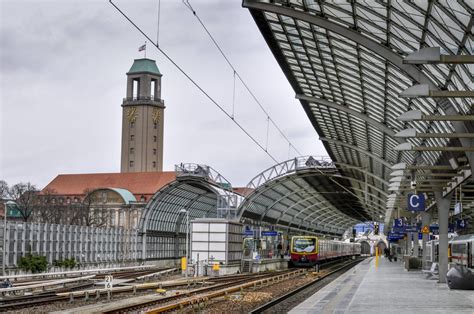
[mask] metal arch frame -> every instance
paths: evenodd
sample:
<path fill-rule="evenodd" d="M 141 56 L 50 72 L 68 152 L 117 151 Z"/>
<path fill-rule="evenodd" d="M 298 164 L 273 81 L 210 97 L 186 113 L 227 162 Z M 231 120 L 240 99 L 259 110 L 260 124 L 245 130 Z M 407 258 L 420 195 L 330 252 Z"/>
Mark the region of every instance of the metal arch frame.
<path fill-rule="evenodd" d="M 268 168 L 261 172 L 256 176 L 248 183 L 246 187 L 251 189 L 255 189 L 267 182 L 284 176 L 290 173 L 294 173 L 298 171 L 310 170 L 316 168 L 321 170 L 326 170 L 328 169 L 335 170 L 335 166 L 332 166 L 332 162 L 329 157 L 323 156 L 302 156 L 293 158 L 279 163 Z M 305 163 L 310 157 L 318 161 L 318 158 L 326 158 L 324 159 L 319 159 L 319 161 L 329 163 L 324 166 L 306 166 Z"/>
<path fill-rule="evenodd" d="M 224 189 L 219 185 L 215 184 L 204 178 L 196 177 L 192 177 L 194 178 L 176 180 L 169 183 L 156 192 L 146 206 L 139 225 L 139 231 L 145 233 L 148 225 L 148 220 L 155 211 L 151 209 L 164 197 L 171 194 L 170 193 L 173 189 L 177 189 L 181 185 L 191 185 L 190 183 L 201 185 L 204 191 L 208 190 L 209 192 L 197 195 L 194 199 L 194 203 L 202 197 L 208 195 L 212 192 L 217 196 L 220 195 L 217 189 L 221 190 L 226 194 L 237 194 Z M 190 207 L 193 203 L 189 203 L 182 207 Z"/>
<path fill-rule="evenodd" d="M 396 142 L 402 143 L 403 141 L 402 139 L 395 137 L 395 132 L 391 129 L 385 125 L 371 118 L 367 115 L 359 112 L 353 109 L 351 109 L 343 105 L 332 102 L 328 100 L 315 97 L 312 97 L 301 94 L 297 94 L 296 98 L 301 100 L 305 100 L 311 103 L 313 103 L 336 109 L 343 112 L 348 113 L 364 121 L 370 125 L 374 126 L 376 129 L 380 130 L 387 135 L 393 138 Z"/>
<path fill-rule="evenodd" d="M 260 189 L 263 185 L 262 191 L 256 189 L 246 197 L 245 201 L 240 206 L 239 213 L 239 217 L 242 218 L 246 209 L 255 206 L 259 206 L 266 209 L 262 214 L 258 214 L 262 223 L 267 214 L 273 207 L 256 202 L 254 199 L 260 195 L 263 196 L 268 191 L 272 191 L 282 196 L 277 199 L 271 204 L 277 204 L 290 195 L 294 195 L 302 191 L 306 191 L 304 199 L 299 200 L 287 208 L 283 211 L 277 210 L 280 214 L 275 224 L 279 224 L 282 218 L 290 210 L 313 198 L 320 200 L 321 196 L 323 200 L 319 202 L 306 207 L 295 215 L 291 215 L 293 220 L 297 219 L 298 216 L 313 207 L 326 203 L 331 204 L 331 200 L 324 200 L 323 194 L 319 193 L 316 188 L 310 185 L 303 187 L 300 186 L 300 190 L 284 195 L 281 194 L 277 191 L 273 190 L 274 187 L 284 183 L 283 181 L 287 180 L 298 186 L 298 183 L 293 179 L 300 179 L 317 174 L 327 178 L 328 174 L 322 173 L 312 167 L 298 168 L 294 166 L 293 171 L 286 170 L 285 174 L 279 174 L 267 181 L 263 181 L 261 176 L 257 175 L 251 182 L 258 180 Z M 341 217 L 347 214 L 345 214 L 332 205 L 332 206 L 326 208 L 333 208 Z M 298 227 L 300 230 L 304 223 L 302 219 Z M 271 172 L 273 167 L 271 167 L 264 171 L 266 173 Z M 283 162 L 275 166 L 280 166 L 287 162 Z M 291 225 L 291 221 L 287 221 L 288 227 Z M 314 232 L 322 231 L 314 228 Z M 321 212 L 318 208 L 314 213 Z M 298 172 L 298 170 L 305 170 L 305 172 Z M 313 194 L 310 189 L 313 189 Z M 335 170 L 335 168 L 330 169 Z"/>
<path fill-rule="evenodd" d="M 390 183 L 377 175 L 369 171 L 357 166 L 339 162 L 335 162 L 333 163 L 337 166 L 341 166 L 342 168 L 346 168 L 353 169 L 368 175 L 369 176 L 373 177 L 372 178 L 377 180 L 383 184 L 387 186 L 390 184 Z"/>
<path fill-rule="evenodd" d="M 243 0 L 243 6 L 255 11 L 270 12 L 277 14 L 281 24 L 285 26 L 281 19 L 281 15 L 283 15 L 307 22 L 310 26 L 315 25 L 349 39 L 357 44 L 365 47 L 370 51 L 381 56 L 388 62 L 399 69 L 402 75 L 404 74 L 421 83 L 427 84 L 433 89 L 439 89 L 428 75 L 424 74 L 421 69 L 416 66 L 410 67 L 403 65 L 403 58 L 388 47 L 370 38 L 371 33 L 363 27 L 360 31 L 366 35 L 357 32 L 357 19 L 363 20 L 366 18 L 359 16 L 353 16 L 356 30 L 350 29 L 351 23 L 342 23 L 344 26 L 324 17 L 323 15 L 311 14 L 307 12 L 304 1 L 302 4 L 295 4 L 296 9 L 292 8 L 289 1 L 282 6 L 276 5 L 267 1 Z M 463 43 L 469 32 L 465 31 L 463 38 L 460 42 L 447 28 L 443 27 L 438 19 L 432 18 L 432 22 L 442 29 L 443 34 L 451 38 L 455 44 L 462 48 Z M 438 102 L 447 113 L 455 111 L 454 107 L 447 101 Z M 440 156 L 435 156 L 432 154 L 424 154 L 424 157 L 427 162 L 438 162 Z M 451 67 L 448 76 L 442 75 L 448 85 L 448 81 L 454 84 L 450 77 L 454 71 L 454 67 Z M 421 42 L 426 33 L 430 33 L 425 24 L 419 30 L 422 34 Z M 474 156 L 468 156 L 472 169 L 474 169 Z M 397 40 L 408 46 L 412 45 L 408 41 L 403 38 Z M 451 19 L 459 26 L 459 22 L 455 16 L 451 14 Z M 446 14 L 447 9 L 441 5 L 436 6 Z M 397 29 L 401 29 L 399 23 L 394 23 Z M 292 45 L 291 39 L 287 36 L 288 44 Z M 373 10 L 367 10 L 367 12 L 377 15 Z M 308 106 L 303 103 L 303 106 L 308 113 Z M 368 23 L 373 27 L 378 28 L 374 23 Z M 281 32 L 272 30 L 273 35 Z M 455 125 L 454 127 L 459 132 L 460 127 Z M 405 32 L 409 36 L 413 36 L 413 33 Z M 472 26 L 473 17 L 468 24 Z M 469 14 L 470 8 L 464 7 Z M 288 72 L 294 71 L 288 66 Z M 303 71 L 301 76 L 307 78 Z M 301 39 L 301 31 L 297 29 Z M 426 106 L 420 103 L 420 107 Z M 468 146 L 465 142 L 462 146 Z M 297 50 L 291 53 L 296 54 Z M 387 24 L 391 21 L 387 19 Z M 295 76 L 295 80 L 300 81 Z M 323 6 L 320 3 L 322 11 Z M 355 2 L 352 6 L 354 9 Z M 286 31 L 281 34 L 285 35 Z M 273 39 L 277 42 L 277 38 Z M 386 15 L 381 18 L 386 18 Z M 413 24 L 418 26 L 418 23 Z M 461 84 L 466 84 L 462 81 Z M 434 36 L 436 41 L 438 39 Z M 399 51 L 401 49 L 394 49 Z M 291 58 L 298 58 L 294 56 Z M 306 85 L 311 83 L 307 82 Z M 407 3 L 413 6 L 413 4 Z M 427 12 L 429 18 L 429 12 Z M 398 38 L 390 34 L 393 37 Z"/>
<path fill-rule="evenodd" d="M 329 138 L 325 137 L 321 137 L 319 138 L 322 142 L 323 141 L 350 148 L 366 155 L 372 158 L 387 167 L 390 168 L 393 164 L 378 156 L 368 151 L 351 144 L 342 141 Z"/>
<path fill-rule="evenodd" d="M 262 221 L 264 216 L 276 205 L 285 200 L 291 196 L 302 192 L 307 191 L 307 193 L 299 194 L 302 196 L 306 196 L 311 194 L 313 194 L 305 189 L 301 188 L 295 191 L 284 195 L 272 203 L 271 205 L 265 206 L 266 208 L 264 212 L 261 216 L 260 221 Z"/>
<path fill-rule="evenodd" d="M 339 175 L 341 176 L 335 176 L 335 178 L 341 178 L 346 179 L 350 181 L 353 181 L 364 184 L 365 185 L 366 183 L 362 181 L 352 177 L 345 176 Z M 367 183 L 368 186 L 377 192 L 385 196 L 389 196 L 387 195 L 389 194 L 384 191 L 371 184 Z"/>
<path fill-rule="evenodd" d="M 276 223 L 278 224 L 283 216 L 289 211 L 302 203 L 315 198 L 319 201 L 320 201 L 319 196 L 321 195 L 316 192 L 314 192 L 311 197 L 308 197 L 298 201 L 293 204 L 285 209 L 284 211 L 278 211 L 280 212 L 280 216 L 278 218 Z M 292 219 L 296 219 L 299 213 L 305 212 L 304 211 L 308 208 L 310 208 L 317 205 L 327 202 L 327 199 L 326 201 L 322 201 L 318 203 L 316 203 L 304 208 L 303 211 L 299 212 L 298 213 L 297 215 L 290 215 L 294 218 Z"/>
<path fill-rule="evenodd" d="M 298 11 L 288 7 L 280 6 L 264 2 L 260 0 L 243 0 L 242 6 L 248 8 L 288 16 L 320 27 L 336 33 L 357 43 L 374 52 L 389 61 L 418 82 L 428 84 L 431 89 L 439 89 L 430 79 L 415 66 L 403 63 L 403 59 L 396 53 L 386 46 L 378 43 L 356 31 L 316 15 L 310 15 L 303 11 Z"/>
<path fill-rule="evenodd" d="M 269 211 L 271 209 L 282 201 L 288 198 L 293 195 L 306 191 L 309 194 L 313 194 L 308 189 L 309 186 L 303 187 L 299 186 L 296 182 L 292 182 L 296 185 L 300 187 L 298 189 L 287 194 L 283 195 L 272 203 L 271 205 L 267 206 L 265 206 L 266 208 L 265 212 L 261 215 L 260 222 L 264 221 L 263 220 L 263 219 Z"/>
<path fill-rule="evenodd" d="M 343 225 L 343 227 L 337 229 L 344 231 L 343 232 L 347 229 L 347 227 L 354 223 L 356 222 L 350 219 L 343 219 L 343 220 L 339 222 Z M 322 221 L 321 219 L 321 225 L 322 223 L 325 227 L 328 223 L 325 222 L 335 217 L 333 216 L 335 215 L 331 215 L 327 217 L 323 217 Z M 311 220 L 311 224 L 312 224 L 320 217 L 317 217 Z"/>
<path fill-rule="evenodd" d="M 199 194 L 195 197 L 189 200 L 187 204 L 184 206 L 183 207 L 184 209 L 189 210 L 190 206 L 194 203 L 198 201 L 201 197 L 204 197 L 208 195 L 209 193 L 210 192 L 205 192 L 207 193 Z M 176 222 L 175 230 L 175 234 L 177 235 L 181 232 L 179 232 L 184 215 L 181 215 L 179 212 L 178 214 L 178 218 Z"/>

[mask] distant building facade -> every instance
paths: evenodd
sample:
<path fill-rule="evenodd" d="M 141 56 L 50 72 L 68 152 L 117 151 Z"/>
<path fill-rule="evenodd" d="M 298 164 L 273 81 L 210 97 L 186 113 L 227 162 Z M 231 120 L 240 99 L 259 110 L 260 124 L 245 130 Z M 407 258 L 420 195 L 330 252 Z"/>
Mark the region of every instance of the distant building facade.
<path fill-rule="evenodd" d="M 43 200 L 49 203 L 49 207 L 59 211 L 65 211 L 65 216 L 59 213 L 58 220 L 53 223 L 122 227 L 126 229 L 136 229 L 143 210 L 153 195 L 165 185 L 175 180 L 175 172 L 141 172 L 139 173 L 65 174 L 59 175 L 42 190 Z M 35 220 L 39 222 L 51 222 L 47 215 L 37 215 Z"/>

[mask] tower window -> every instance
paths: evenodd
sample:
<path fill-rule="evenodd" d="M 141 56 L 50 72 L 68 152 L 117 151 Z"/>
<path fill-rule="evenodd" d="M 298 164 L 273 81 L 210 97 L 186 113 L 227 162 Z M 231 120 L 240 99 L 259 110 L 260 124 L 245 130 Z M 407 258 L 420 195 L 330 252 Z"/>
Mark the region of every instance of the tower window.
<path fill-rule="evenodd" d="M 153 149 L 153 155 L 156 155 L 157 153 L 157 149 Z"/>
<path fill-rule="evenodd" d="M 132 91 L 132 95 L 133 99 L 138 99 L 139 95 L 139 79 L 134 79 L 133 82 Z"/>
<path fill-rule="evenodd" d="M 134 167 L 134 161 L 130 161 L 129 163 L 130 167 Z"/>
<path fill-rule="evenodd" d="M 150 93 L 151 99 L 154 99 L 155 95 L 156 84 L 156 80 L 151 80 L 150 87 Z"/>
<path fill-rule="evenodd" d="M 152 164 L 153 168 L 156 168 L 156 161 L 153 161 Z"/>
<path fill-rule="evenodd" d="M 130 148 L 130 154 L 133 154 L 134 152 L 134 148 L 132 148 L 134 147 Z"/>
<path fill-rule="evenodd" d="M 130 138 L 131 141 L 134 141 L 135 137 L 134 135 L 131 135 Z"/>
<path fill-rule="evenodd" d="M 157 142 L 157 136 L 153 136 L 153 141 L 156 142 Z"/>
<path fill-rule="evenodd" d="M 134 122 L 130 122 L 130 128 L 134 128 L 134 124 L 136 124 Z"/>
<path fill-rule="evenodd" d="M 155 121 L 154 125 L 154 129 L 157 129 L 157 123 Z"/>

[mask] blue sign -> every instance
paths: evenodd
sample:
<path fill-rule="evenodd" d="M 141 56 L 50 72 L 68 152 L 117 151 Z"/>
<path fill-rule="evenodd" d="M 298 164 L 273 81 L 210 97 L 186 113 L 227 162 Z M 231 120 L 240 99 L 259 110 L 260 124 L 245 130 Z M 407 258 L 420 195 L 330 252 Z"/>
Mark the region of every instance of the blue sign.
<path fill-rule="evenodd" d="M 404 223 L 403 218 L 396 218 L 395 220 L 394 218 L 393 227 L 402 227 Z"/>
<path fill-rule="evenodd" d="M 423 193 L 418 193 L 420 194 L 408 194 L 408 210 L 411 211 L 416 212 L 420 212 L 425 211 L 425 197 Z"/>
<path fill-rule="evenodd" d="M 434 235 L 439 235 L 439 225 L 430 225 L 430 232 Z M 453 233 L 455 225 L 453 224 L 449 224 L 448 227 L 448 233 Z"/>
<path fill-rule="evenodd" d="M 466 228 L 467 227 L 467 223 L 466 219 L 456 219 L 456 229 L 461 230 Z"/>
<path fill-rule="evenodd" d="M 392 241 L 397 241 L 404 238 L 404 234 L 403 233 L 389 232 L 387 236 L 388 241 L 394 242 Z"/>
<path fill-rule="evenodd" d="M 261 234 L 261 236 L 277 236 L 278 234 L 278 232 L 276 231 L 262 231 Z"/>
<path fill-rule="evenodd" d="M 396 233 L 405 233 L 418 232 L 420 231 L 418 226 L 414 225 L 416 226 L 407 226 L 395 227 L 391 230 Z"/>
<path fill-rule="evenodd" d="M 247 228 L 243 231 L 243 235 L 248 236 L 252 236 L 254 235 L 254 231 L 250 229 L 248 229 Z"/>

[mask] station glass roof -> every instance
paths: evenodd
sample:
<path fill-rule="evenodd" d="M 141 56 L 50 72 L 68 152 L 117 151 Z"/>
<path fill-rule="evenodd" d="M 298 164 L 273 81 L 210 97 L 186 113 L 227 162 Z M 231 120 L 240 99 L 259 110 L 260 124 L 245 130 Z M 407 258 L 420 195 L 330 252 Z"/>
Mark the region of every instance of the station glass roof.
<path fill-rule="evenodd" d="M 474 21 L 472 1 L 377 1 L 243 0 L 243 6 L 248 8 L 263 36 L 297 95 L 303 107 L 331 157 L 335 162 L 343 175 L 355 179 L 350 182 L 354 192 L 363 198 L 365 174 L 368 174 L 370 204 L 379 204 L 372 209 L 383 216 L 392 165 L 398 163 L 434 165 L 448 161 L 439 151 L 403 152 L 393 150 L 402 140 L 393 136 L 399 131 L 412 126 L 419 132 L 453 133 L 454 129 L 451 122 L 439 121 L 417 121 L 408 123 L 400 121 L 396 118 L 406 111 L 418 109 L 424 114 L 472 114 L 473 99 L 463 98 L 442 99 L 424 98 L 398 98 L 402 91 L 416 84 L 428 84 L 432 90 L 473 90 L 473 65 L 457 64 L 429 64 L 421 65 L 403 64 L 403 57 L 423 47 L 440 47 L 443 55 L 472 54 L 474 43 L 472 31 Z M 450 140 L 443 138 L 414 138 L 406 140 L 417 146 L 460 146 L 458 139 Z"/>

